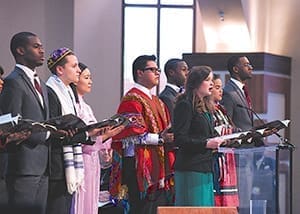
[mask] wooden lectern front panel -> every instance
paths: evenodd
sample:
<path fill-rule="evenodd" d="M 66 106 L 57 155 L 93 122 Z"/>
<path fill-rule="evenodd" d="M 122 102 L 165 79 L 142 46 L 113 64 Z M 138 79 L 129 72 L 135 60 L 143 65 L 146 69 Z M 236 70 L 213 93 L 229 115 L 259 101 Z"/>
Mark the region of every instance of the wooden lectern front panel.
<path fill-rule="evenodd" d="M 174 206 L 176 207 L 158 207 L 157 212 L 158 210 L 157 214 L 238 214 L 236 207 L 178 207 Z"/>

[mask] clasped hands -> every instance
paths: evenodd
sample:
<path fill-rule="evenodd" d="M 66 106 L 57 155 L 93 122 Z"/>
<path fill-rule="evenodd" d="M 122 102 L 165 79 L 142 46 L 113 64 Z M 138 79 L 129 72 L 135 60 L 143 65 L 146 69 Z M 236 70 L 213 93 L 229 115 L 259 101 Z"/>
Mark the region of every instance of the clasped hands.
<path fill-rule="evenodd" d="M 174 135 L 171 131 L 170 133 L 171 128 L 171 124 L 169 124 L 167 128 L 162 131 L 159 135 L 160 139 L 161 137 L 163 141 L 165 143 L 170 143 L 174 142 Z"/>

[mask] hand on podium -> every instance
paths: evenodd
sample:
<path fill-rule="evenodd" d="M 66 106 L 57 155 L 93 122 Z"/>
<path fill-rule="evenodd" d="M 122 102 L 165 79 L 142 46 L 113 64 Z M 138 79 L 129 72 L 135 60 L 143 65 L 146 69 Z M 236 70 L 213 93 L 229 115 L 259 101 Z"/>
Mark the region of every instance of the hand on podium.
<path fill-rule="evenodd" d="M 255 127 L 248 131 L 234 133 L 220 136 L 222 138 L 227 141 L 230 140 L 230 143 L 227 143 L 227 146 L 239 147 L 242 145 L 247 146 L 245 147 L 252 146 L 262 146 L 264 145 L 263 138 L 271 135 L 274 134 L 281 137 L 277 132 L 281 129 L 288 127 L 288 125 L 290 121 L 288 120 L 279 121 L 281 120 L 277 120 Z M 216 127 L 217 131 L 222 129 L 220 127 Z"/>

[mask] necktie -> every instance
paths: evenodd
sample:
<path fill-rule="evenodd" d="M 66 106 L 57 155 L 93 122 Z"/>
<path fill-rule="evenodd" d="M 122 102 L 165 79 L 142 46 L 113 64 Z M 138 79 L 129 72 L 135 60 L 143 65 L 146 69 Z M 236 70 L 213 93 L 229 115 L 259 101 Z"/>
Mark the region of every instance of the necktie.
<path fill-rule="evenodd" d="M 38 77 L 35 73 L 34 78 L 34 83 L 35 89 L 39 92 L 42 97 L 43 93 L 42 95 L 42 90 L 41 86 L 38 81 Z"/>
<path fill-rule="evenodd" d="M 251 99 L 249 95 L 249 93 L 247 85 L 246 84 L 243 86 L 243 90 L 248 104 L 249 109 L 250 108 L 252 108 L 252 104 Z"/>
<path fill-rule="evenodd" d="M 185 92 L 184 91 L 184 88 L 185 87 L 181 86 L 178 92 L 181 93 Z"/>

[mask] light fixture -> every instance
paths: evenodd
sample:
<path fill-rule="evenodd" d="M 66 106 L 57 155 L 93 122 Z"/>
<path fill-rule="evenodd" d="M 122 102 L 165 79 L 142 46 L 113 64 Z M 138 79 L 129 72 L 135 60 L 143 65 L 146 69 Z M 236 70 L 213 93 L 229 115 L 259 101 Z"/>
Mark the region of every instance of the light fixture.
<path fill-rule="evenodd" d="M 224 16 L 224 12 L 225 11 L 221 10 L 219 12 L 219 17 L 220 21 L 224 22 L 223 21 L 225 20 Z"/>

